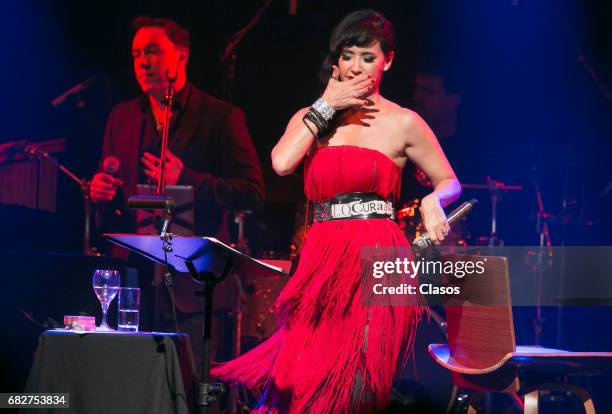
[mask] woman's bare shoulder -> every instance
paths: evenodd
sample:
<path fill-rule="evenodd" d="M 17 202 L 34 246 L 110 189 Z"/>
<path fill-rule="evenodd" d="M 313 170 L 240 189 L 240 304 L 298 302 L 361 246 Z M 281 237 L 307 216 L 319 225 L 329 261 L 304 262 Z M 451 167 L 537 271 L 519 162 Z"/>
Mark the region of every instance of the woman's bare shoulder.
<path fill-rule="evenodd" d="M 421 127 L 425 122 L 420 115 L 413 111 L 407 108 L 403 107 L 398 104 L 391 101 L 387 101 L 387 109 L 389 118 L 398 126 L 403 129 L 408 129 L 408 130 Z"/>
<path fill-rule="evenodd" d="M 434 135 L 430 128 L 422 117 L 416 112 L 393 103 L 393 106 L 390 107 L 390 114 L 389 118 L 393 123 L 400 137 L 404 141 L 404 145 L 408 147 L 415 145 L 425 140 L 430 140 Z"/>

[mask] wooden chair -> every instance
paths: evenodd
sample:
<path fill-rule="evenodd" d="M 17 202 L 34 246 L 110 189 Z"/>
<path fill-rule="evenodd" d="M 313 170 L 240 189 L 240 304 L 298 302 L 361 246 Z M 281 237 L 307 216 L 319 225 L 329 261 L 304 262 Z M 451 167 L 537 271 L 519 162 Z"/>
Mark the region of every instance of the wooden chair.
<path fill-rule="evenodd" d="M 612 352 L 574 352 L 531 346 L 516 346 L 508 274 L 508 263 L 506 257 L 454 255 L 444 260 L 484 260 L 486 272 L 482 275 L 468 275 L 461 279 L 452 278 L 451 284 L 461 287 L 461 298 L 452 298 L 445 302 L 448 333 L 448 344 L 431 344 L 428 349 L 432 357 L 441 365 L 451 371 L 454 385 L 468 392 L 454 402 L 447 412 L 458 412 L 456 408 L 466 409 L 469 414 L 476 413 L 475 402 L 487 392 L 524 393 L 524 414 L 538 414 L 539 395 L 545 391 L 565 391 L 575 395 L 582 401 L 586 414 L 596 413 L 590 396 L 585 389 L 570 382 L 578 376 L 602 374 L 612 368 Z"/>

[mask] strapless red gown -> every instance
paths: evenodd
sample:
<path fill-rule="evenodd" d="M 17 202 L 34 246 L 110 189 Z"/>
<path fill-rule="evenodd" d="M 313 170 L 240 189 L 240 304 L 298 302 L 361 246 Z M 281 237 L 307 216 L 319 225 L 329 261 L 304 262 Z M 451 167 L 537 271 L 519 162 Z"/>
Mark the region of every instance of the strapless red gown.
<path fill-rule="evenodd" d="M 422 308 L 415 306 L 366 306 L 361 298 L 361 249 L 365 246 L 409 246 L 407 241 L 395 222 L 385 219 L 339 220 L 313 224 L 308 234 L 296 272 L 278 298 L 275 305 L 278 316 L 279 330 L 264 343 L 234 360 L 215 366 L 212 377 L 232 383 L 242 383 L 265 392 L 255 413 L 321 414 L 326 413 L 361 413 L 379 410 L 388 405 L 392 381 L 398 366 L 405 362 Z M 401 170 L 389 157 L 375 150 L 352 146 L 334 146 L 320 149 L 307 158 L 305 166 L 305 192 L 309 200 L 317 201 L 332 198 L 338 193 L 375 192 L 386 198 L 399 198 Z"/>

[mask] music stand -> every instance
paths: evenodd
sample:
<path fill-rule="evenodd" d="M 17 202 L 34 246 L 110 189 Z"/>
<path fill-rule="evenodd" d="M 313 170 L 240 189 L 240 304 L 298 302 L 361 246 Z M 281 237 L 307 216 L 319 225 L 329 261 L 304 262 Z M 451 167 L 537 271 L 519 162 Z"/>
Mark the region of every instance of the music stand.
<path fill-rule="evenodd" d="M 253 258 L 211 237 L 192 237 L 171 235 L 164 240 L 158 235 L 112 234 L 103 234 L 107 239 L 113 243 L 139 254 L 157 263 L 166 264 L 176 271 L 183 272 L 189 272 L 194 279 L 202 284 L 204 300 L 204 320 L 202 378 L 199 384 L 196 413 L 203 414 L 208 413 L 208 408 L 216 399 L 214 394 L 224 391 L 222 384 L 212 384 L 210 375 L 211 355 L 211 344 L 212 302 L 214 288 L 231 272 L 259 272 L 287 274 L 284 269 Z"/>

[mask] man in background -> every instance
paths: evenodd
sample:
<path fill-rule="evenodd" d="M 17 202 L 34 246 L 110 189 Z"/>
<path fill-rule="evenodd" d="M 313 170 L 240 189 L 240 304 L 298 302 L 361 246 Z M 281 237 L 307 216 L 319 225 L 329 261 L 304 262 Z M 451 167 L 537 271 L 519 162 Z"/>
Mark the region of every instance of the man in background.
<path fill-rule="evenodd" d="M 261 167 L 248 131 L 244 114 L 240 109 L 200 91 L 187 80 L 186 68 L 190 52 L 190 39 L 187 31 L 170 19 L 139 17 L 134 22 L 135 35 L 132 44 L 132 53 L 135 77 L 143 93 L 140 97 L 116 105 L 111 112 L 106 126 L 100 167 L 110 155 L 119 159 L 119 169 L 114 176 L 102 170 L 92 178 L 90 196 L 95 205 L 118 200 L 121 210 L 125 210 L 127 197 L 136 194 L 136 184 L 157 184 L 160 172 L 161 131 L 163 127 L 165 107 L 164 99 L 168 85 L 168 76 L 175 76 L 175 104 L 171 111 L 168 151 L 166 162 L 166 185 L 193 185 L 195 192 L 195 233 L 199 235 L 216 236 L 228 240 L 226 215 L 228 210 L 252 209 L 261 204 L 265 195 Z M 117 227 L 122 231 L 135 231 L 135 221 L 130 214 L 124 213 Z"/>
<path fill-rule="evenodd" d="M 228 212 L 233 210 L 254 209 L 263 203 L 264 187 L 261 167 L 242 110 L 203 92 L 189 82 L 186 69 L 190 53 L 190 34 L 175 22 L 164 18 L 139 17 L 135 19 L 132 52 L 134 74 L 142 92 L 141 97 L 117 104 L 112 110 L 106 126 L 99 172 L 92 179 L 90 189 L 91 199 L 98 209 L 105 211 L 102 227 L 105 231 L 136 232 L 135 214 L 127 209 L 127 197 L 136 194 L 137 184 L 157 185 L 160 175 L 161 138 L 165 119 L 165 95 L 169 85 L 168 77 L 174 77 L 174 104 L 171 110 L 165 184 L 194 186 L 194 233 L 201 236 L 214 236 L 224 241 L 229 241 Z M 181 330 L 190 333 L 196 359 L 201 357 L 203 299 L 196 297 L 198 288 L 188 275 L 178 273 L 174 278 L 174 289 Z M 229 309 L 233 306 L 231 288 L 228 294 L 222 287 L 224 283 L 216 290 L 214 302 Z M 162 329 L 173 330 L 172 316 L 167 302 L 161 301 Z M 218 338 L 226 335 L 223 330 L 228 327 L 228 319 L 221 316 L 213 320 L 214 335 Z M 115 171 L 109 171 L 107 164 L 114 158 Z M 217 307 L 215 314 L 222 315 L 230 314 Z M 145 329 L 160 329 L 152 321 Z M 150 284 L 141 279 L 140 286 L 146 289 Z M 154 278 L 153 285 L 160 285 L 160 278 Z M 215 349 L 226 348 L 213 343 Z M 223 354 L 215 359 L 222 360 Z"/>

